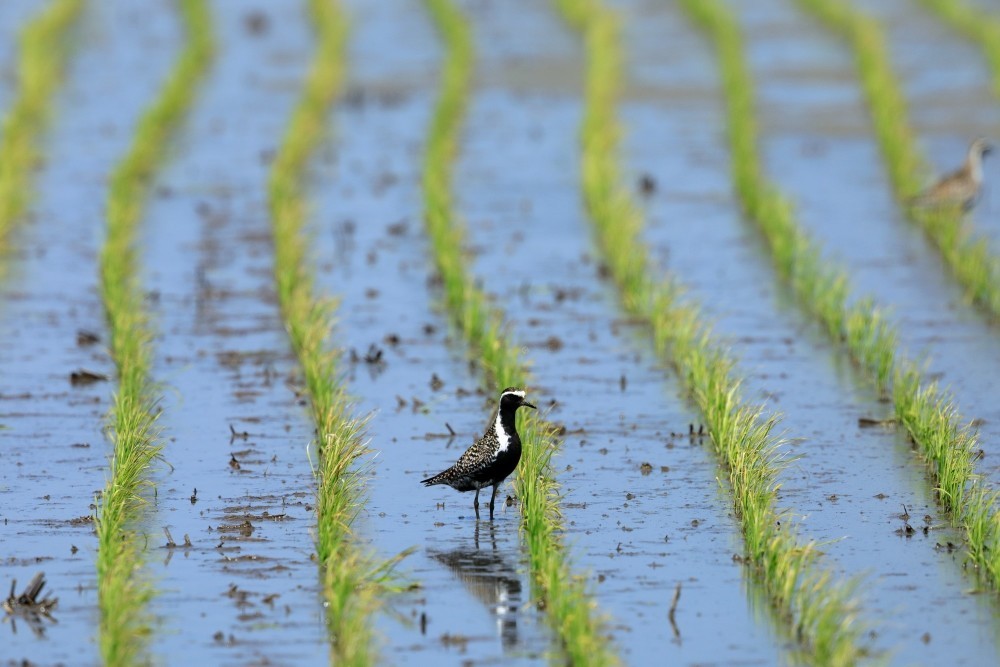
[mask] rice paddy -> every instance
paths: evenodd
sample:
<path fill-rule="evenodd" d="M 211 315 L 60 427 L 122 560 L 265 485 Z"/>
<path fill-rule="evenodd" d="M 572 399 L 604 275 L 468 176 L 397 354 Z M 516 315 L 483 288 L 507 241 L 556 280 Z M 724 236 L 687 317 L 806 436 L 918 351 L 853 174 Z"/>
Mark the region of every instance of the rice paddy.
<path fill-rule="evenodd" d="M 743 401 L 733 362 L 701 320 L 697 306 L 678 304 L 679 286 L 670 280 L 658 285 L 652 277 L 640 241 L 642 217 L 620 179 L 615 136 L 619 133 L 615 113 L 621 60 L 615 17 L 597 2 L 583 4 L 566 2 L 559 5 L 569 20 L 578 26 L 588 45 L 587 108 L 582 131 L 583 153 L 583 190 L 606 261 L 629 311 L 648 320 L 658 349 L 677 369 L 706 420 L 710 436 L 730 481 L 736 513 L 743 526 L 747 554 L 774 605 L 792 622 L 787 634 L 798 637 L 810 661 L 820 664 L 854 664 L 865 652 L 854 593 L 856 582 L 839 583 L 815 561 L 816 544 L 799 544 L 788 518 L 775 511 L 778 472 L 786 455 L 772 433 L 779 418 Z M 717 6 L 691 5 L 710 11 Z"/>
<path fill-rule="evenodd" d="M 997 495 L 988 491 L 972 466 L 978 447 L 976 433 L 954 406 L 954 399 L 934 382 L 923 382 L 918 364 L 897 354 L 895 328 L 870 297 L 856 298 L 846 270 L 822 259 L 822 250 L 806 235 L 794 220 L 791 205 L 763 175 L 757 148 L 759 141 L 755 120 L 755 102 L 750 74 L 744 64 L 745 54 L 736 21 L 717 2 L 688 5 L 693 16 L 703 23 L 718 47 L 722 77 L 726 87 L 734 177 L 744 208 L 765 235 L 778 271 L 835 342 L 843 343 L 854 361 L 880 392 L 891 397 L 896 417 L 926 461 L 936 488 L 935 496 L 967 534 L 970 559 L 993 587 L 999 584 L 992 555 L 996 548 L 1000 523 L 996 505 Z"/>
<path fill-rule="evenodd" d="M 134 529 L 148 504 L 152 485 L 148 472 L 162 451 L 156 426 L 158 397 L 151 375 L 153 333 L 149 325 L 140 281 L 137 243 L 144 202 L 149 193 L 148 176 L 153 172 L 177 125 L 194 99 L 196 85 L 209 65 L 213 49 L 210 14 L 203 0 L 186 0 L 180 6 L 189 38 L 158 99 L 141 118 L 130 150 L 110 178 L 107 208 L 107 235 L 100 259 L 102 296 L 107 316 L 110 354 L 118 370 L 118 385 L 109 419 L 109 430 L 113 445 L 108 482 L 96 504 L 98 595 L 101 615 L 100 642 L 102 659 L 108 665 L 126 665 L 145 660 L 145 644 L 151 631 L 151 620 L 145 608 L 154 593 L 153 585 L 142 573 L 142 548 L 147 538 Z"/>
<path fill-rule="evenodd" d="M 451 203 L 451 176 L 461 121 L 468 98 L 474 57 L 472 37 L 465 21 L 450 0 L 429 0 L 428 6 L 449 48 L 440 94 L 431 126 L 424 171 L 425 218 L 449 309 L 482 366 L 490 387 L 531 386 L 517 349 L 504 329 L 502 313 L 488 304 L 486 294 L 477 288 L 463 264 L 461 230 L 452 222 L 456 214 Z M 541 592 L 541 598 L 567 656 L 554 658 L 558 663 L 567 660 L 574 664 L 610 665 L 618 662 L 609 644 L 584 579 L 571 571 L 560 536 L 562 530 L 558 488 L 551 462 L 556 446 L 556 427 L 532 415 L 519 419 L 524 451 L 516 475 L 515 487 L 522 510 L 521 528 L 527 544 L 532 574 Z"/>
<path fill-rule="evenodd" d="M 908 209 L 909 217 L 921 227 L 939 250 L 950 270 L 972 300 L 979 304 L 994 318 L 1000 313 L 1000 260 L 990 250 L 985 240 L 976 237 L 971 224 L 961 211 L 949 207 L 926 210 L 911 203 L 925 185 L 929 170 L 914 138 L 904 97 L 889 59 L 881 29 L 878 23 L 858 11 L 849 3 L 829 2 L 825 0 L 801 0 L 802 4 L 850 41 L 855 52 L 859 74 L 872 110 L 872 120 L 898 200 Z"/>
<path fill-rule="evenodd" d="M 887 29 L 847 5 L 811 0 L 726 1 L 304 0 L 298 3 L 17 0 L 0 4 L 0 36 L 22 35 L 0 54 L 0 216 L 4 277 L 0 284 L 0 430 L 4 586 L 17 582 L 0 626 L 4 659 L 36 663 L 383 664 L 989 664 L 997 660 L 1000 568 L 993 365 L 1000 355 L 993 324 L 995 160 L 984 161 L 985 192 L 973 214 L 918 211 L 906 204 L 933 176 L 922 149 L 938 159 L 975 137 L 1000 138 L 992 37 L 995 12 L 972 0 L 878 0 L 863 9 L 883 19 L 901 8 L 919 12 L 921 46 L 907 21 Z M 418 482 L 451 464 L 487 427 L 500 388 L 520 385 L 540 410 L 517 418 L 525 450 L 516 472 L 499 490 L 495 517 L 473 515 L 471 495 Z M 962 90 L 929 103 L 912 82 L 921 47 L 949 53 Z"/>
<path fill-rule="evenodd" d="M 316 508 L 317 532 L 316 547 L 333 649 L 331 660 L 338 665 L 367 665 L 376 662 L 370 620 L 375 603 L 375 586 L 387 566 L 377 567 L 365 561 L 353 543 L 351 526 L 362 502 L 366 451 L 363 439 L 363 421 L 351 415 L 349 401 L 339 377 L 336 353 L 329 349 L 332 304 L 315 294 L 303 226 L 307 204 L 300 182 L 312 148 L 322 136 L 328 107 L 340 89 L 344 64 L 345 18 L 336 4 L 317 0 L 309 5 L 318 36 L 316 54 L 283 143 L 276 156 L 269 185 L 269 200 L 275 239 L 275 274 L 278 296 L 291 342 L 299 360 L 316 430 L 317 481 Z"/>

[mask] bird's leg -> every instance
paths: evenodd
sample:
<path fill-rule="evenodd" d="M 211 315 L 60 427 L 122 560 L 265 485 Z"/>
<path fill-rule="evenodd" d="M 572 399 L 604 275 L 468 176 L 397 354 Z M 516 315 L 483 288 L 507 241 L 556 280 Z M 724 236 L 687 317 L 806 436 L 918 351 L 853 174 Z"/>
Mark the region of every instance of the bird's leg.
<path fill-rule="evenodd" d="M 494 504 L 497 491 L 499 483 L 493 485 L 493 488 L 490 503 L 490 520 L 492 521 L 494 517 Z"/>
<path fill-rule="evenodd" d="M 474 502 L 474 507 L 477 520 L 480 518 L 479 511 L 479 502 L 478 498 L 480 489 L 477 487 Z"/>

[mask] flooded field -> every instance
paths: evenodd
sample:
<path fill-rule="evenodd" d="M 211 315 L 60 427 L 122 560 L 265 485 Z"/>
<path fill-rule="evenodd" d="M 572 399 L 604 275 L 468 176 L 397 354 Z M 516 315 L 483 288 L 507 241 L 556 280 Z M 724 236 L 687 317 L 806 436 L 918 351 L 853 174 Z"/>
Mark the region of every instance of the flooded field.
<path fill-rule="evenodd" d="M 664 362 L 645 320 L 629 315 L 594 237 L 581 179 L 586 64 L 593 47 L 554 5 L 532 0 L 454 0 L 474 45 L 473 71 L 449 185 L 452 215 L 464 231 L 461 261 L 503 319 L 503 334 L 527 365 L 527 397 L 557 429 L 548 473 L 559 483 L 557 541 L 597 623 L 596 641 L 624 664 L 830 664 L 797 628 L 749 553 L 728 469 L 716 456 L 684 374 Z M 128 524 L 142 558 L 132 573 L 155 591 L 144 607 L 143 660 L 157 664 L 322 664 L 336 654 L 338 642 L 323 563 L 318 562 L 317 447 L 309 393 L 278 295 L 269 180 L 315 55 L 314 3 L 209 2 L 216 54 L 148 183 L 136 249 L 140 285 L 154 333 L 150 342 L 159 454 L 140 487 L 143 502 Z M 523 504 L 510 481 L 499 488 L 496 519 L 474 516 L 471 494 L 418 482 L 448 467 L 487 427 L 500 390 L 448 307 L 425 228 L 426 153 L 448 51 L 426 1 L 330 0 L 347 16 L 344 80 L 300 178 L 314 298 L 332 302 L 332 324 L 322 345 L 339 354 L 338 377 L 365 429 L 364 489 L 349 529 L 351 544 L 377 563 L 407 551 L 370 615 L 376 664 L 566 664 L 570 632 L 550 608 L 559 583 L 537 573 Z M 736 195 L 717 50 L 679 4 L 657 0 L 593 0 L 616 12 L 622 53 L 620 175 L 646 223 L 640 235 L 659 281 L 676 280 L 735 365 L 745 401 L 780 415 L 776 511 L 834 576 L 825 586 L 855 586 L 863 659 L 874 664 L 994 664 L 1000 657 L 1000 599 L 994 586 L 969 563 L 966 528 L 937 499 L 933 480 L 886 397 L 812 317 L 774 268 L 767 244 Z M 0 586 L 17 588 L 1 615 L 0 664 L 97 664 L 108 662 L 95 537 L 114 449 L 107 421 L 120 380 L 110 347 L 98 262 L 105 237 L 110 178 L 186 41 L 176 2 L 88 1 L 72 28 L 70 56 L 43 135 L 29 207 L 0 251 Z M 871 295 L 898 331 L 898 352 L 921 362 L 924 377 L 948 387 L 960 415 L 979 433 L 973 472 L 1000 489 L 999 328 L 985 311 L 970 303 L 934 248 L 896 201 L 849 47 L 792 0 L 722 3 L 741 31 L 755 89 L 762 167 L 827 258 L 847 268 L 857 297 Z M 873 0 L 858 5 L 881 22 L 922 150 L 940 173 L 958 165 L 971 139 L 984 135 L 1000 148 L 1000 100 L 980 48 L 917 1 Z M 48 2 L 0 2 L 0 116 L 18 95 L 16 36 Z M 984 162 L 985 191 L 970 217 L 975 230 L 1000 255 L 1000 158 Z M 39 571 L 57 605 L 43 612 L 15 599 Z M 973 5 L 1000 18 L 1000 7 L 979 1 Z"/>

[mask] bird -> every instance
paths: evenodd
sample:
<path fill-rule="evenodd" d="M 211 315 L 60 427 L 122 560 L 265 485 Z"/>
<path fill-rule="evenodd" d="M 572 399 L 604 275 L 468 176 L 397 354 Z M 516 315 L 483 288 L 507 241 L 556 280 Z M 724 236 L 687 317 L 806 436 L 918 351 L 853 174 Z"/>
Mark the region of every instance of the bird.
<path fill-rule="evenodd" d="M 911 205 L 923 208 L 954 208 L 959 207 L 964 211 L 970 210 L 977 201 L 983 183 L 982 162 L 984 157 L 992 152 L 993 148 L 984 138 L 977 138 L 970 146 L 962 167 L 944 176 L 915 197 L 910 200 Z"/>
<path fill-rule="evenodd" d="M 479 438 L 462 454 L 454 465 L 440 473 L 421 481 L 426 487 L 445 483 L 460 492 L 475 490 L 474 509 L 479 520 L 479 493 L 482 488 L 493 485 L 490 503 L 490 521 L 494 518 L 495 499 L 498 487 L 515 469 L 519 462 L 522 450 L 521 441 L 515 426 L 515 414 L 519 407 L 538 408 L 525 400 L 525 390 L 509 386 L 502 391 L 496 409 L 490 419 L 483 436 Z"/>

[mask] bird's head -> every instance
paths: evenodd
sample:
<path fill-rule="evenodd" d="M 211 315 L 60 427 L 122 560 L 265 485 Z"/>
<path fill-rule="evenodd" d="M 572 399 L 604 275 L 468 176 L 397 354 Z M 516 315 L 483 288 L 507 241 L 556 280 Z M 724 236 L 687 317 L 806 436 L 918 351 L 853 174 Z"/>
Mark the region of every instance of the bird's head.
<path fill-rule="evenodd" d="M 500 403 L 500 407 L 501 411 L 505 411 L 509 409 L 515 410 L 520 407 L 528 407 L 537 410 L 536 406 L 530 403 L 525 400 L 525 391 L 521 389 L 513 387 L 508 387 L 501 392 Z"/>
<path fill-rule="evenodd" d="M 984 138 L 980 137 L 973 142 L 970 148 L 970 154 L 975 155 L 982 158 L 990 154 L 994 149 L 992 145 Z"/>

